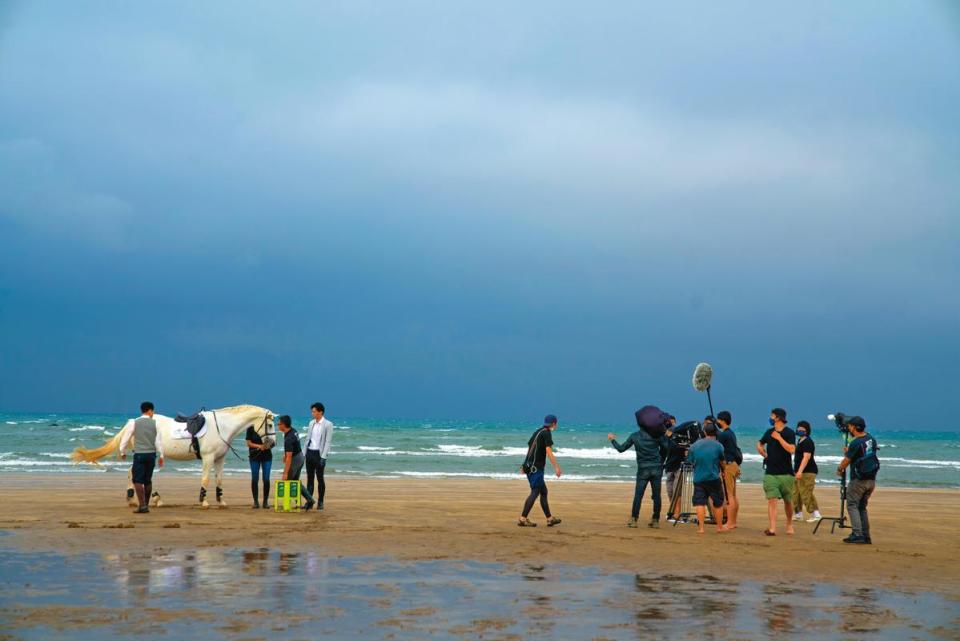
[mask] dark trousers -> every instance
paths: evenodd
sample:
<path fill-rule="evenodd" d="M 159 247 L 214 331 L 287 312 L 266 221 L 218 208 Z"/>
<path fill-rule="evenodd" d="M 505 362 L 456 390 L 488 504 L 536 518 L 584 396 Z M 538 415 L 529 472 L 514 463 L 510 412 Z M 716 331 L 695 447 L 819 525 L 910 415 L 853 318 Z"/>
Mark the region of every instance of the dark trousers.
<path fill-rule="evenodd" d="M 300 482 L 300 474 L 304 466 L 305 458 L 302 452 L 295 454 L 292 458 L 289 473 L 288 480 Z M 301 487 L 300 496 L 310 503 L 314 503 L 314 499 L 311 491 L 303 489 L 302 484 Z"/>
<path fill-rule="evenodd" d="M 544 477 L 544 472 L 541 470 L 535 473 L 527 474 L 527 476 L 531 491 L 524 504 L 522 515 L 525 519 L 528 516 L 535 502 L 539 498 L 542 510 L 547 518 L 551 518 L 551 514 L 548 502 L 548 492 Z"/>
<path fill-rule="evenodd" d="M 270 475 L 272 464 L 272 458 L 264 461 L 249 460 L 251 472 L 251 489 L 254 502 L 258 501 L 258 485 L 259 477 L 262 477 L 264 503 L 268 503 L 270 488 Z"/>
<path fill-rule="evenodd" d="M 323 504 L 325 495 L 325 487 L 324 472 L 327 459 L 321 458 L 319 450 L 312 450 L 308 449 L 306 455 L 307 490 L 309 494 L 316 496 L 318 504 Z M 317 494 L 314 495 L 314 482 L 315 478 L 317 483 Z"/>
<path fill-rule="evenodd" d="M 662 469 L 659 467 L 639 467 L 637 472 L 636 483 L 631 515 L 635 519 L 639 517 L 641 502 L 647 486 L 649 484 L 651 488 L 652 499 L 653 503 L 653 518 L 659 521 L 661 510 L 661 483 Z"/>

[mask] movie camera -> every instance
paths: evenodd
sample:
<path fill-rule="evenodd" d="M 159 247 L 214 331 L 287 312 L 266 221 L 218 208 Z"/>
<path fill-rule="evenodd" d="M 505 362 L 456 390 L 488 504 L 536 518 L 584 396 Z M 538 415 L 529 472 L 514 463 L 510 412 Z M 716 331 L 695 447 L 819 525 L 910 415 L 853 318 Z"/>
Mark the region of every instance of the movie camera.
<path fill-rule="evenodd" d="M 687 421 L 672 428 L 672 441 L 679 447 L 686 450 L 695 442 L 705 436 L 703 429 L 703 425 L 698 421 Z"/>
<path fill-rule="evenodd" d="M 834 421 L 837 428 L 840 433 L 845 435 L 849 435 L 849 429 L 847 425 L 847 422 L 850 417 L 842 412 L 836 412 L 838 413 L 828 415 L 826 419 Z"/>

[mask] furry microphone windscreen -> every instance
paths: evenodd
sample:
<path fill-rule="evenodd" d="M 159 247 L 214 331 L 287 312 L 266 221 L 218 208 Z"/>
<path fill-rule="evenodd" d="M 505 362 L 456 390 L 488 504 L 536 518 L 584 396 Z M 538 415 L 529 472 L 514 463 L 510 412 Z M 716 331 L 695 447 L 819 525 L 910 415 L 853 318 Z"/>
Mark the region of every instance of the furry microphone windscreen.
<path fill-rule="evenodd" d="M 695 389 L 700 392 L 706 391 L 711 385 L 713 371 L 710 365 L 706 363 L 699 363 L 695 369 L 692 382 Z"/>

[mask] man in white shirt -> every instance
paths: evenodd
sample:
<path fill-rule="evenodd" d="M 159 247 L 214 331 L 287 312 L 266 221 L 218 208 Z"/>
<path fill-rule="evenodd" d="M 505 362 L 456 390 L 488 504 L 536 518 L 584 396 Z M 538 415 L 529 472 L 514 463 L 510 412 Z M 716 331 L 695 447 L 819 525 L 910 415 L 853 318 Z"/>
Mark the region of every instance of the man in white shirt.
<path fill-rule="evenodd" d="M 126 450 L 132 439 L 134 443 L 134 455 L 132 469 L 133 482 L 139 503 L 139 507 L 134 513 L 149 513 L 148 504 L 152 490 L 152 477 L 155 465 L 163 466 L 164 460 L 161 444 L 161 440 L 154 417 L 154 405 L 150 402 L 142 402 L 141 407 L 142 416 L 135 420 L 130 430 L 126 431 L 121 438 L 119 453 L 121 459 L 126 459 Z"/>
<path fill-rule="evenodd" d="M 316 498 L 316 510 L 324 510 L 325 483 L 324 476 L 325 466 L 332 442 L 333 424 L 324 417 L 325 408 L 322 403 L 317 402 L 311 405 L 311 413 L 313 418 L 309 424 L 307 434 L 306 468 L 307 476 L 307 492 Z M 314 494 L 314 478 L 317 482 L 317 494 Z"/>

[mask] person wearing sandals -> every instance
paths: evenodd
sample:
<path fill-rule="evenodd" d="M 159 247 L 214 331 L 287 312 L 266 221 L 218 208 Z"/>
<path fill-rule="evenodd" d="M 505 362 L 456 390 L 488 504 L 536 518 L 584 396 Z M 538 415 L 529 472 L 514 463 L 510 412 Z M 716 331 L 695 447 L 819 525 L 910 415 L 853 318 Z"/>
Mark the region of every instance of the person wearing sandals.
<path fill-rule="evenodd" d="M 549 458 L 557 477 L 560 478 L 562 473 L 552 450 L 553 445 L 552 432 L 557 429 L 558 423 L 557 417 L 551 414 L 544 418 L 543 426 L 536 431 L 528 441 L 528 449 L 526 458 L 520 470 L 526 474 L 531 491 L 525 502 L 521 516 L 518 521 L 518 527 L 536 527 L 537 524 L 529 520 L 528 516 L 538 497 L 549 527 L 560 524 L 561 520 L 551 514 L 547 498 L 548 492 L 544 477 L 546 459 Z"/>
<path fill-rule="evenodd" d="M 769 421 L 771 426 L 757 443 L 757 450 L 763 459 L 765 471 L 763 482 L 763 489 L 767 500 L 769 525 L 764 534 L 768 536 L 776 536 L 776 514 L 778 501 L 783 499 L 786 515 L 786 533 L 790 535 L 794 534 L 793 519 L 793 494 L 796 480 L 791 458 L 796 449 L 796 439 L 794 431 L 787 426 L 787 414 L 783 408 L 773 408 Z"/>

